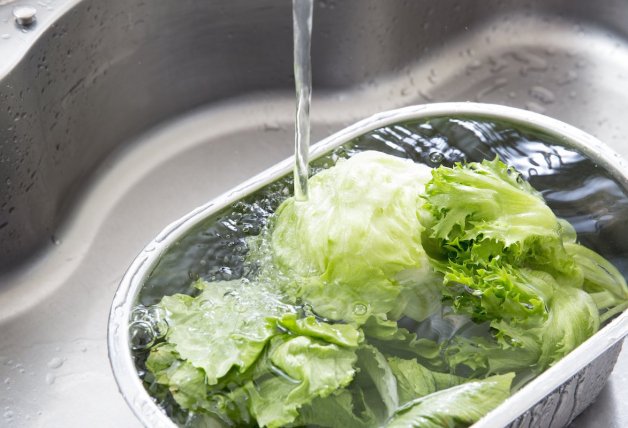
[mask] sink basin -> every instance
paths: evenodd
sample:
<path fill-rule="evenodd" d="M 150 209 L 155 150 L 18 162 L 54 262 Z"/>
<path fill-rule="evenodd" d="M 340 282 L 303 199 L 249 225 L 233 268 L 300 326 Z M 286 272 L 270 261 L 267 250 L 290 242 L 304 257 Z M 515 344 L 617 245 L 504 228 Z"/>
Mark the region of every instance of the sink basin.
<path fill-rule="evenodd" d="M 0 293 L 0 426 L 140 426 L 117 390 L 107 359 L 106 336 L 108 311 L 118 283 L 136 253 L 169 222 L 292 154 L 294 107 L 290 2 L 233 0 L 157 2 L 142 0 L 45 0 L 36 4 L 36 21 L 28 27 L 17 27 L 12 11 L 26 2 L 0 0 Z M 620 1 L 503 1 L 465 2 L 325 0 L 314 5 L 312 137 L 313 142 L 378 111 L 435 101 L 481 101 L 524 108 L 549 115 L 587 131 L 628 159 L 628 120 L 628 4 Z M 598 400 L 571 424 L 575 427 L 619 427 L 628 425 L 628 409 L 621 400 L 628 387 L 628 352 L 623 352 Z"/>

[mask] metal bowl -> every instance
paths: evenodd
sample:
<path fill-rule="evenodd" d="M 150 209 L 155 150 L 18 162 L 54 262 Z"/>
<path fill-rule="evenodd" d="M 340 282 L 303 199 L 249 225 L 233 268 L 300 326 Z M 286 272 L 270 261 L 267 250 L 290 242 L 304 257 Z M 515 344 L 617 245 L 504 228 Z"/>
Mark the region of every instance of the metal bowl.
<path fill-rule="evenodd" d="M 628 333 L 628 312 L 624 312 L 559 362 L 516 393 L 504 403 L 473 426 L 478 427 L 511 426 L 515 427 L 542 426 L 561 427 L 566 425 L 595 400 L 605 383 L 619 354 L 623 339 Z M 171 427 L 175 425 L 156 404 L 144 388 L 135 368 L 130 347 L 128 326 L 132 309 L 145 280 L 164 252 L 200 221 L 290 172 L 293 165 L 293 159 L 287 159 L 195 210 L 169 225 L 138 255 L 124 276 L 114 298 L 109 319 L 108 341 L 110 361 L 121 393 L 139 420 L 148 427 Z M 596 167 L 604 169 L 622 188 L 628 191 L 628 165 L 614 152 L 595 138 L 567 124 L 537 113 L 498 105 L 471 103 L 438 103 L 403 108 L 377 114 L 335 133 L 312 147 L 311 157 L 315 158 L 370 131 L 403 121 L 449 116 L 477 116 L 490 120 L 506 120 L 518 126 L 543 132 L 557 139 L 564 145 L 576 149 L 595 163 Z"/>

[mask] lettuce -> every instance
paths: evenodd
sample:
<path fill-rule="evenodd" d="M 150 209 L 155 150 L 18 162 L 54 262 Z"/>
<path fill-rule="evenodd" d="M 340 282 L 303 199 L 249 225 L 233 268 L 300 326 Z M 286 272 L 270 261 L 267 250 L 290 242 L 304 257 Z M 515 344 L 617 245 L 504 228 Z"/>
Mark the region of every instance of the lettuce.
<path fill-rule="evenodd" d="M 556 217 L 536 191 L 514 170 L 496 159 L 479 163 L 459 164 L 452 168 L 441 167 L 432 171 L 432 178 L 427 185 L 420 216 L 423 227 L 423 244 L 435 268 L 443 274 L 442 294 L 456 312 L 467 315 L 477 322 L 489 322 L 493 337 L 457 338 L 443 345 L 449 365 L 454 369 L 463 366 L 475 376 L 519 370 L 528 370 L 534 374 L 544 370 L 596 332 L 600 323 L 599 310 L 625 302 L 626 283 L 619 273 L 599 255 L 575 243 L 575 234 L 571 226 Z M 600 290 L 597 298 L 583 290 Z"/>
<path fill-rule="evenodd" d="M 254 364 L 270 338 L 277 333 L 276 329 L 270 319 L 287 313 L 294 309 L 282 303 L 279 296 L 266 289 L 244 281 L 237 280 L 211 283 L 198 282 L 197 287 L 202 288 L 201 295 L 194 297 L 180 294 L 164 297 L 159 305 L 166 313 L 169 326 L 166 339 L 172 345 L 181 358 L 195 367 L 203 370 L 209 385 L 213 385 L 233 369 L 243 373 Z"/>
<path fill-rule="evenodd" d="M 287 292 L 309 303 L 320 316 L 331 319 L 349 321 L 361 324 L 372 315 L 382 317 L 394 310 L 403 313 L 404 299 L 398 299 L 404 290 L 417 289 L 434 281 L 428 259 L 421 245 L 422 227 L 417 216 L 424 185 L 429 179 L 429 167 L 376 152 L 362 152 L 347 160 L 340 160 L 335 167 L 320 172 L 310 180 L 309 201 L 297 202 L 292 198 L 287 199 L 277 210 L 272 228 L 272 248 L 274 264 L 288 277 Z M 420 292 L 416 298 L 422 302 L 421 310 L 413 313 L 414 318 L 424 318 L 439 307 L 439 299 L 420 299 Z"/>
<path fill-rule="evenodd" d="M 351 382 L 355 373 L 354 364 L 357 358 L 355 351 L 304 336 L 287 339 L 269 355 L 274 368 L 283 375 L 249 382 L 245 386 L 249 398 L 251 411 L 260 426 L 277 427 L 293 422 L 298 416 L 298 411 L 301 406 L 311 403 L 317 397 L 325 397 L 341 389 Z"/>
<path fill-rule="evenodd" d="M 386 426 L 392 428 L 418 427 L 423 428 L 460 427 L 468 426 L 476 422 L 485 414 L 499 405 L 510 395 L 510 387 L 513 374 L 495 376 L 482 380 L 470 382 L 434 393 L 411 401 L 399 409 Z"/>
<path fill-rule="evenodd" d="M 248 265 L 259 267 L 251 277 L 217 282 L 197 281 L 198 296 L 168 295 L 158 304 L 169 326 L 165 337 L 152 347 L 146 360 L 148 389 L 161 400 L 173 400 L 196 424 L 271 427 L 307 425 L 325 427 L 445 427 L 470 425 L 503 401 L 514 390 L 550 366 L 596 332 L 602 322 L 628 307 L 628 288 L 622 274 L 605 258 L 578 243 L 573 227 L 553 214 L 542 198 L 519 174 L 498 159 L 433 169 L 377 152 L 362 152 L 311 178 L 309 201 L 284 200 L 260 236 L 249 242 Z"/>
<path fill-rule="evenodd" d="M 392 372 L 395 377 L 398 390 L 398 394 L 400 403 L 404 404 L 415 399 L 434 393 L 434 392 L 456 386 L 468 381 L 468 379 L 447 373 L 442 373 L 430 370 L 418 363 L 417 359 L 404 359 L 397 357 L 389 357 L 388 362 Z"/>
<path fill-rule="evenodd" d="M 158 306 L 165 312 L 169 328 L 164 341 L 151 349 L 145 365 L 157 384 L 166 388 L 180 407 L 193 412 L 214 415 L 225 422 L 246 425 L 256 420 L 260 426 L 277 427 L 293 422 L 299 414 L 298 410 L 318 398 L 323 398 L 342 389 L 353 379 L 357 357 L 356 350 L 363 339 L 363 333 L 350 324 L 329 324 L 311 316 L 296 316 L 300 309 L 282 302 L 281 295 L 264 284 L 241 280 L 208 283 L 200 280 L 195 286 L 202 291 L 195 297 L 180 294 L 164 297 Z"/>

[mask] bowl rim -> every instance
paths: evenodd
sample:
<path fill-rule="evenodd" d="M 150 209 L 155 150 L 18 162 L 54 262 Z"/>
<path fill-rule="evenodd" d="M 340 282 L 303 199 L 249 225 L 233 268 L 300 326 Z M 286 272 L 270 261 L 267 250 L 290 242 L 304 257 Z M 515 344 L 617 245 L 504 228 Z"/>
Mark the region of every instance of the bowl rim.
<path fill-rule="evenodd" d="M 147 275 L 152 270 L 164 251 L 199 221 L 282 176 L 291 172 L 294 160 L 292 156 L 247 180 L 168 225 L 139 253 L 125 273 L 114 296 L 109 315 L 107 337 L 109 360 L 119 391 L 137 418 L 147 427 L 176 427 L 170 418 L 159 408 L 143 386 L 134 365 L 129 345 L 128 323 L 133 305 Z M 576 148 L 610 173 L 628 191 L 628 163 L 617 153 L 594 137 L 575 127 L 553 118 L 538 113 L 502 105 L 467 102 L 449 102 L 417 105 L 381 112 L 353 124 L 316 143 L 310 150 L 310 158 L 314 159 L 334 148 L 372 130 L 403 121 L 448 116 L 474 115 L 488 119 L 503 119 L 553 134 L 561 143 Z M 498 407 L 485 416 L 473 426 L 477 428 L 484 428 L 507 425 L 531 407 L 628 334 L 628 310 L 624 312 L 582 344 L 510 397 Z"/>

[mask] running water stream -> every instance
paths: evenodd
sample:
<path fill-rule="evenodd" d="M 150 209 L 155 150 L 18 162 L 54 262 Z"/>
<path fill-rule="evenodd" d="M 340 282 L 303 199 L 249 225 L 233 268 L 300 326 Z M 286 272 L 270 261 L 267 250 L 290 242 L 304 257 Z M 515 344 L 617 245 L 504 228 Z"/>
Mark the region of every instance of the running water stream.
<path fill-rule="evenodd" d="M 293 0 L 293 26 L 294 48 L 294 72 L 297 103 L 296 108 L 295 134 L 294 194 L 297 201 L 306 201 L 308 197 L 309 152 L 310 132 L 310 110 L 312 83 L 311 78 L 311 57 L 310 53 L 313 7 L 313 0 Z"/>

